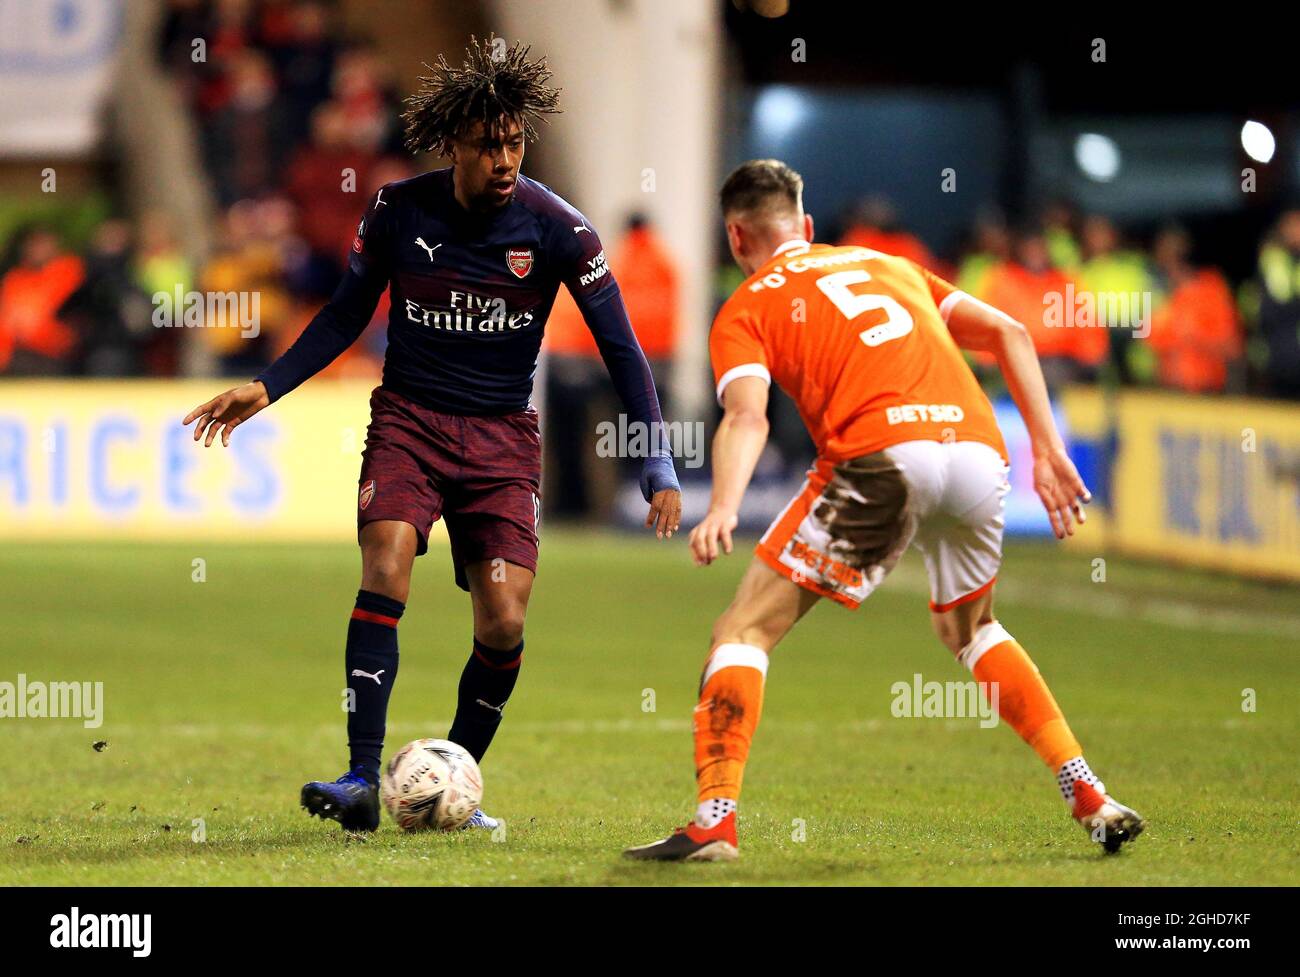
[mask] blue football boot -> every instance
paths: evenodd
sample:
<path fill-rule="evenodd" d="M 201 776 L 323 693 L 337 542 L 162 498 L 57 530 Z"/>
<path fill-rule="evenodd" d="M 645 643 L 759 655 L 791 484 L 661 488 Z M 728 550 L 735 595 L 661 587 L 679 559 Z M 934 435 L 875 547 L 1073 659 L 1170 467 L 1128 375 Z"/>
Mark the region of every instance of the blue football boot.
<path fill-rule="evenodd" d="M 338 821 L 344 830 L 372 832 L 378 828 L 380 818 L 377 786 L 366 779 L 358 769 L 353 769 L 333 782 L 311 782 L 303 786 L 300 797 L 301 806 L 311 815 Z"/>

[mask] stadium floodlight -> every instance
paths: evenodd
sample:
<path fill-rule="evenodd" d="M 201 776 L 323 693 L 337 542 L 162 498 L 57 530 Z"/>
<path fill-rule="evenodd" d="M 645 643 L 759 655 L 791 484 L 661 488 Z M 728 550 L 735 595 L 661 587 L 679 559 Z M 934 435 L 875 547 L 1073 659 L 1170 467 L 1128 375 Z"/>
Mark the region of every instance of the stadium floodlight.
<path fill-rule="evenodd" d="M 809 113 L 805 97 L 795 89 L 788 86 L 775 85 L 767 88 L 759 95 L 755 105 L 755 122 L 763 137 L 774 142 L 779 142 L 787 138 L 802 124 Z"/>
<path fill-rule="evenodd" d="M 1121 159 L 1119 149 L 1114 140 L 1107 136 L 1095 133 L 1082 133 L 1076 140 L 1074 150 L 1076 163 L 1085 175 L 1098 182 L 1108 182 L 1114 179 L 1120 169 Z"/>
<path fill-rule="evenodd" d="M 1252 120 L 1244 123 L 1240 135 L 1242 147 L 1248 156 L 1257 162 L 1264 163 L 1270 162 L 1274 155 L 1276 148 L 1276 141 L 1274 135 L 1268 127 L 1262 123 Z"/>

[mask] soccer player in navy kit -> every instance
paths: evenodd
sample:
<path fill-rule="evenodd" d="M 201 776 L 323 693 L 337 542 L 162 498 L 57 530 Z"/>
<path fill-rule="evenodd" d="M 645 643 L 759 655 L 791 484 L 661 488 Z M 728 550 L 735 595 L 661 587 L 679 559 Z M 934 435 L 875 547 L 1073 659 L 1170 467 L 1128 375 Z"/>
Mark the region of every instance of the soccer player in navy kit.
<path fill-rule="evenodd" d="M 351 767 L 339 780 L 304 785 L 301 803 L 312 814 L 337 820 L 347 830 L 375 830 L 379 820 L 377 789 L 387 706 L 398 664 L 397 626 L 407 601 L 413 558 L 425 552 L 432 523 L 445 517 L 457 583 L 472 596 L 473 648 L 460 680 L 456 713 L 448 736 L 480 760 L 496 732 L 522 662 L 525 613 L 537 565 L 541 462 L 537 413 L 528 403 L 545 324 L 560 285 L 568 287 L 593 334 L 630 419 L 662 433 L 657 392 L 598 237 L 583 216 L 548 188 L 518 173 L 525 146 L 541 116 L 558 110 L 544 59 L 530 60 L 519 43 L 504 53 L 474 39 L 462 66 L 453 69 L 442 57 L 407 104 L 407 148 L 451 157 L 452 166 L 381 187 L 360 222 L 343 282 L 289 350 L 255 379 L 192 410 L 184 423 L 197 422 L 193 439 L 228 444 L 233 429 L 323 369 L 363 332 L 385 288 L 392 290 L 383 382 L 373 393 L 358 493 L 358 531 L 363 577 L 347 633 L 345 670 L 356 704 L 347 721 Z M 644 461 L 640 486 L 650 506 L 646 521 L 660 538 L 670 537 L 680 523 L 681 490 L 663 437 Z M 496 822 L 479 810 L 469 823 L 490 829 Z"/>

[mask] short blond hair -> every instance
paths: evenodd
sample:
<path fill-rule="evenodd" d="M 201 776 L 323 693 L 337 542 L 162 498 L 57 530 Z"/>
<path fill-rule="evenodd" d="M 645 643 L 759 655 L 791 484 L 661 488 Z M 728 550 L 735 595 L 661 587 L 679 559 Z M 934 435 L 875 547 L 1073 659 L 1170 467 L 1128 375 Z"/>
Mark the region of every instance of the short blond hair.
<path fill-rule="evenodd" d="M 756 216 L 774 216 L 796 215 L 802 212 L 803 178 L 784 162 L 774 159 L 759 159 L 745 162 L 735 169 L 726 179 L 720 192 L 720 204 L 724 217 L 733 215 Z"/>

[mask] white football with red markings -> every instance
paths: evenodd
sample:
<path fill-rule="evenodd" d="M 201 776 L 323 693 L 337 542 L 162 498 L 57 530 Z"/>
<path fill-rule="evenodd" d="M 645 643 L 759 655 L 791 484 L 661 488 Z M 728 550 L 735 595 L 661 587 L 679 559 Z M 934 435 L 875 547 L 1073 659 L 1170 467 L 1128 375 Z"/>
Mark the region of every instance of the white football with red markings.
<path fill-rule="evenodd" d="M 425 738 L 409 742 L 391 758 L 381 778 L 380 799 L 395 823 L 405 831 L 438 830 L 453 830 L 463 825 L 481 804 L 483 788 L 482 775 L 473 757 L 459 745 L 444 739 Z"/>

